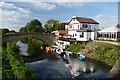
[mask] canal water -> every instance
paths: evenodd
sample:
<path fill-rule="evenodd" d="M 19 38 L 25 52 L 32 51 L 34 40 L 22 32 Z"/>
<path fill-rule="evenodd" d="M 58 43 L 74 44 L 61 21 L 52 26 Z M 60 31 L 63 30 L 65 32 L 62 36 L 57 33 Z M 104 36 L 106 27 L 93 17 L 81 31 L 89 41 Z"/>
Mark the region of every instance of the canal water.
<path fill-rule="evenodd" d="M 32 61 L 28 62 L 30 61 L 25 62 L 29 65 L 29 67 L 35 70 L 36 72 L 36 78 L 65 78 L 63 79 L 68 78 L 74 79 L 85 78 L 106 78 L 108 73 L 111 68 L 111 67 L 103 63 L 95 61 L 90 59 L 86 59 L 85 61 L 81 61 L 77 59 L 76 55 L 70 57 L 68 56 L 70 59 L 69 61 L 65 60 L 61 58 L 58 58 L 56 54 L 54 53 L 48 53 L 42 52 L 44 53 L 39 53 L 39 50 L 38 51 L 39 54 L 36 56 L 34 56 L 34 58 L 37 57 L 39 59 L 35 60 L 31 58 Z M 27 54 L 29 46 L 27 44 L 21 43 L 19 40 L 17 43 L 20 47 L 21 52 L 24 56 L 28 56 L 28 57 L 31 55 Z"/>

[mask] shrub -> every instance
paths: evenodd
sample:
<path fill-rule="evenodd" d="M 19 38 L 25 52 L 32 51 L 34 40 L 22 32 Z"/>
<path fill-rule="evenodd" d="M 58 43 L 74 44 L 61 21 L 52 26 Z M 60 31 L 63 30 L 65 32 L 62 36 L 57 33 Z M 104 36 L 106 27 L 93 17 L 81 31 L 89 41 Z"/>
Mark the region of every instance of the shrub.
<path fill-rule="evenodd" d="M 66 50 L 70 51 L 74 53 L 76 53 L 80 51 L 83 47 L 83 44 L 80 43 L 76 44 L 72 43 Z"/>
<path fill-rule="evenodd" d="M 12 78 L 14 80 L 14 79 L 17 80 L 21 80 L 19 79 L 24 78 L 26 80 L 30 80 L 35 77 L 33 76 L 35 75 L 34 72 L 34 70 L 30 69 L 32 68 L 29 68 L 27 64 L 25 64 L 24 60 L 22 58 L 22 54 L 20 54 L 19 46 L 17 45 L 15 44 L 17 43 L 7 43 L 7 47 L 6 52 L 4 48 L 5 55 L 4 53 L 3 55 L 3 59 L 4 63 L 3 61 L 4 66 L 8 66 L 6 67 L 4 67 L 3 72 L 3 77 L 2 75 L 3 79 L 7 80 L 8 78 Z"/>

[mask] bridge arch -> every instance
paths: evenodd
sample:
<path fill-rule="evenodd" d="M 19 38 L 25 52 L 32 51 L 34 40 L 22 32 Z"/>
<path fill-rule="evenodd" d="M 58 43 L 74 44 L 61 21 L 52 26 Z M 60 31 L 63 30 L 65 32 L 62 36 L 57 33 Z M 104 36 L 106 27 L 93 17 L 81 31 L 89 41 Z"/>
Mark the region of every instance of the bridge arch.
<path fill-rule="evenodd" d="M 45 34 L 34 32 L 36 33 L 22 33 L 14 34 L 10 34 L 2 35 L 2 40 L 6 42 L 9 41 L 7 42 L 12 42 L 22 40 L 24 38 L 31 37 L 35 37 L 43 41 L 45 45 L 46 44 L 52 43 L 57 40 L 57 37 L 53 34 Z"/>

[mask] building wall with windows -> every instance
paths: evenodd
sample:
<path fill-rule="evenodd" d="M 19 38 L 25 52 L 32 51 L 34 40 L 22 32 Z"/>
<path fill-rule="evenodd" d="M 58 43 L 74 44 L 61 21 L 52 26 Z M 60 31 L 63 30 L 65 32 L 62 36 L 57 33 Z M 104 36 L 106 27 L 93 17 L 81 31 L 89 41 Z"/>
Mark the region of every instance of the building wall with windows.
<path fill-rule="evenodd" d="M 79 29 L 88 30 L 98 30 L 99 28 L 99 24 L 95 24 L 83 23 L 77 23 L 78 21 L 75 22 L 75 21 L 71 22 L 70 21 L 69 25 L 66 25 L 66 28 L 68 28 L 68 30 L 75 30 Z M 76 23 L 73 23 L 74 22 Z"/>
<path fill-rule="evenodd" d="M 76 17 L 75 16 L 73 17 L 72 18 L 69 23 L 68 25 L 65 25 L 65 29 L 68 29 L 68 34 L 71 35 L 71 38 L 74 38 L 78 41 L 86 41 L 93 40 L 97 37 L 96 32 L 99 28 L 99 23 L 98 23 L 92 19 L 88 18 Z"/>
<path fill-rule="evenodd" d="M 100 31 L 98 31 L 98 39 L 101 40 L 111 40 L 115 41 L 120 40 L 120 29 L 115 27 L 109 27 Z"/>

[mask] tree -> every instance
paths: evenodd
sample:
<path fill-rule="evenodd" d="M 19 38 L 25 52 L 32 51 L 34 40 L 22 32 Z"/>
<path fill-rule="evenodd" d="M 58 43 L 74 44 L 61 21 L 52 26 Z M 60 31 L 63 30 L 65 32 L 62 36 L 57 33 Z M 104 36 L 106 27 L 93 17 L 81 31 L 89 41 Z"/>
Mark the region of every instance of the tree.
<path fill-rule="evenodd" d="M 120 28 L 120 24 L 117 24 L 116 27 L 119 28 Z"/>
<path fill-rule="evenodd" d="M 52 27 L 48 27 L 48 24 L 45 24 L 44 27 L 46 32 L 48 33 L 52 32 Z"/>
<path fill-rule="evenodd" d="M 4 29 L 0 29 L 2 32 L 2 34 L 13 34 L 18 33 L 14 30 L 12 30 L 10 31 L 9 29 L 5 28 Z"/>
<path fill-rule="evenodd" d="M 35 55 L 39 55 L 37 54 L 42 53 L 42 49 L 41 48 L 39 48 L 43 46 L 43 42 L 40 40 L 36 38 L 29 37 L 27 42 L 28 46 L 27 53 L 30 55 L 34 56 Z"/>
<path fill-rule="evenodd" d="M 54 19 L 50 19 L 45 23 L 48 24 L 48 27 L 55 27 L 59 22 L 59 21 Z"/>
<path fill-rule="evenodd" d="M 36 19 L 35 19 L 31 21 L 32 24 L 36 26 L 42 26 L 42 25 L 40 21 Z"/>
<path fill-rule="evenodd" d="M 58 24 L 59 26 L 59 21 L 54 19 L 50 19 L 45 23 L 44 27 L 47 33 L 48 31 L 49 33 L 55 30 L 57 30 Z"/>
<path fill-rule="evenodd" d="M 68 34 L 68 29 L 65 29 L 65 34 Z"/>
<path fill-rule="evenodd" d="M 31 21 L 26 24 L 25 27 L 20 28 L 19 32 L 21 33 L 32 32 L 39 32 L 43 33 L 44 32 L 44 28 L 42 26 L 41 22 L 39 20 L 35 19 Z"/>
<path fill-rule="evenodd" d="M 58 27 L 57 25 L 57 30 L 65 30 L 65 25 L 69 24 L 67 23 L 59 23 Z"/>
<path fill-rule="evenodd" d="M 7 50 L 6 48 L 7 52 L 6 57 L 8 61 L 9 59 L 9 63 L 11 68 L 10 70 L 12 70 L 12 73 L 14 77 L 12 78 L 16 80 L 21 80 L 21 78 L 24 78 L 24 80 L 30 80 L 35 77 L 33 76 L 35 75 L 34 72 L 34 70 L 30 68 L 29 67 L 27 64 L 26 65 L 22 57 L 22 54 L 20 54 L 19 46 L 15 44 L 17 43 L 13 42 L 15 43 L 11 43 L 7 42 Z"/>
<path fill-rule="evenodd" d="M 7 33 L 8 34 L 13 34 L 18 33 L 14 30 L 12 30 Z"/>
<path fill-rule="evenodd" d="M 2 30 L 2 34 L 5 34 L 9 32 L 9 29 L 5 28 L 3 29 L 0 29 L 1 30 Z"/>
<path fill-rule="evenodd" d="M 19 29 L 19 32 L 22 33 L 26 33 L 27 31 L 26 27 L 23 27 Z"/>

